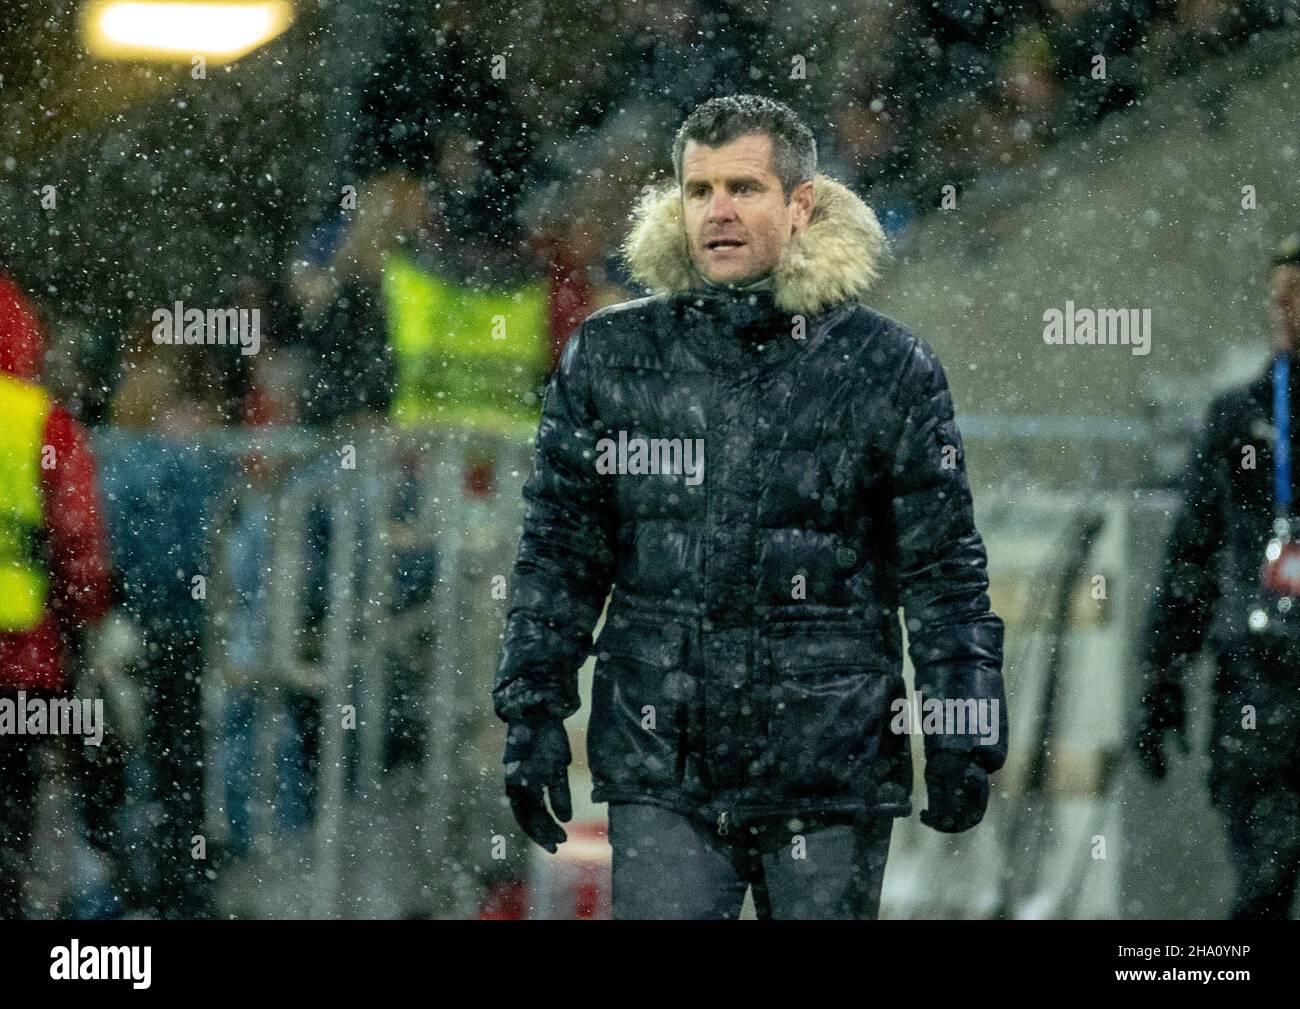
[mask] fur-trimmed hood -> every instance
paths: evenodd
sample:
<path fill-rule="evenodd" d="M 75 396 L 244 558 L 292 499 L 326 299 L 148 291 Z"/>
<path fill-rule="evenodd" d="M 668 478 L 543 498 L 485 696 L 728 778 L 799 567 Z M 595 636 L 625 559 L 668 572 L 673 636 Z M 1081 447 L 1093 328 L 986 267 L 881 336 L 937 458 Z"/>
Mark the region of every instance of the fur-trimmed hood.
<path fill-rule="evenodd" d="M 886 237 L 873 210 L 846 186 L 820 173 L 814 177 L 814 210 L 809 224 L 787 247 L 772 273 L 774 302 L 785 312 L 816 315 L 847 300 L 860 298 L 876 278 L 888 251 Z M 688 254 L 679 187 L 673 180 L 645 193 L 633 212 L 633 225 L 621 249 L 633 279 L 655 293 L 680 293 L 701 286 Z"/>

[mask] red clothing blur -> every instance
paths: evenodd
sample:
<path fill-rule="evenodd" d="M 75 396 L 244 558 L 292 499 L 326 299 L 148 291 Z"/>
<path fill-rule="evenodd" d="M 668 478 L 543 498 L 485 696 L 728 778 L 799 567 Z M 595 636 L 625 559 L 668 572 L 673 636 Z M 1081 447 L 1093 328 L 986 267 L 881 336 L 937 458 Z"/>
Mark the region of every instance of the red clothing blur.
<path fill-rule="evenodd" d="M 578 325 L 593 309 L 594 293 L 584 264 L 575 261 L 562 244 L 550 242 L 543 245 L 550 258 L 548 313 L 550 348 L 549 366 L 553 370 L 568 340 Z"/>
<path fill-rule="evenodd" d="M 100 619 L 111 604 L 107 539 L 98 492 L 96 464 L 85 431 L 62 406 L 54 405 L 46 424 L 43 443 L 54 448 L 54 467 L 41 470 L 50 582 L 50 607 L 40 625 L 28 632 L 0 633 L 0 689 L 63 688 L 65 684 L 64 655 L 60 633 Z M 37 317 L 22 292 L 10 279 L 0 273 L 0 369 L 20 379 L 36 382 L 44 350 Z"/>

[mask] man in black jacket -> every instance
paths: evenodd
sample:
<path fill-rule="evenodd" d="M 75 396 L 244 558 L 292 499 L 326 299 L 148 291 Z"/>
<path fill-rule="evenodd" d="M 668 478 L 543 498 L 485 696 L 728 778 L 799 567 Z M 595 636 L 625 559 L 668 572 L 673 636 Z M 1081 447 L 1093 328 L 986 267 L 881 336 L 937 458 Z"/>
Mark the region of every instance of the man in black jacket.
<path fill-rule="evenodd" d="M 547 390 L 494 697 L 494 710 L 507 723 L 506 786 L 516 818 L 529 836 L 552 853 L 566 836 L 543 804 L 543 788 L 558 819 L 569 820 L 567 717 L 579 708 L 576 669 L 590 652 L 598 656 L 587 740 L 594 802 L 609 802 L 615 917 L 735 917 L 750 883 L 760 917 L 875 917 L 893 817 L 911 814 L 912 771 L 908 731 L 925 731 L 928 825 L 943 831 L 967 830 L 984 816 L 990 774 L 1004 763 L 1007 741 L 1001 669 L 1003 624 L 989 609 L 985 548 L 975 528 L 962 448 L 945 373 L 926 342 L 858 301 L 875 276 L 886 242 L 875 215 L 854 193 L 817 172 L 814 137 L 788 107 L 765 98 L 733 96 L 709 100 L 687 117 L 673 145 L 676 181 L 646 194 L 624 248 L 632 276 L 653 294 L 593 313 L 571 338 Z M 901 604 L 923 710 L 944 716 L 904 725 Z M 605 625 L 593 649 L 590 636 L 611 591 Z"/>
<path fill-rule="evenodd" d="M 1183 501 L 1172 526 L 1163 570 L 1152 604 L 1139 657 L 1148 683 L 1139 709 L 1135 745 L 1145 771 L 1156 781 L 1166 776 L 1165 739 L 1173 732 L 1186 753 L 1185 670 L 1206 643 L 1216 659 L 1214 714 L 1210 742 L 1210 796 L 1227 818 L 1232 857 L 1239 872 L 1233 918 L 1287 917 L 1300 867 L 1300 735 L 1294 727 L 1300 708 L 1296 672 L 1300 665 L 1300 642 L 1288 592 L 1261 591 L 1282 486 L 1294 486 L 1295 461 L 1300 447 L 1293 405 L 1287 418 L 1291 479 L 1277 483 L 1275 393 L 1285 388 L 1284 403 L 1297 403 L 1300 336 L 1300 234 L 1283 243 L 1273 261 L 1274 357 L 1263 373 L 1249 384 L 1227 390 L 1212 402 L 1183 479 Z"/>

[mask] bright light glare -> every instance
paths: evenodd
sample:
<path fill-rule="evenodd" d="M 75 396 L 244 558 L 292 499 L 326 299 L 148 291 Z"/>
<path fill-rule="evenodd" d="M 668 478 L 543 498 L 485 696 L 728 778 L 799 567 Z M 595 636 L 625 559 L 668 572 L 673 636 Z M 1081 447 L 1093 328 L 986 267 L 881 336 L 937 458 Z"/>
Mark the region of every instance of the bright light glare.
<path fill-rule="evenodd" d="M 93 7 L 88 14 L 88 39 L 92 54 L 105 57 L 163 59 L 199 55 L 216 60 L 234 59 L 256 48 L 284 31 L 291 19 L 290 6 L 281 0 L 251 3 L 229 2 L 149 2 L 145 0 L 111 0 Z"/>

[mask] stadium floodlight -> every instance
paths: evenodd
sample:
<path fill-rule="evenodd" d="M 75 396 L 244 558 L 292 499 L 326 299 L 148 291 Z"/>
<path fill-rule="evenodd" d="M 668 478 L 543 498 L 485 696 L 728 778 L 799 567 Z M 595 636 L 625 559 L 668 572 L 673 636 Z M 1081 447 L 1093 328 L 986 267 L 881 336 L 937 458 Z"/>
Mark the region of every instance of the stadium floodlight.
<path fill-rule="evenodd" d="M 253 2 L 228 0 L 103 0 L 90 6 L 85 15 L 86 37 L 90 53 L 103 58 L 160 61 L 175 61 L 200 56 L 217 64 L 237 59 L 285 31 L 292 19 L 291 5 L 283 0 L 257 0 Z"/>

